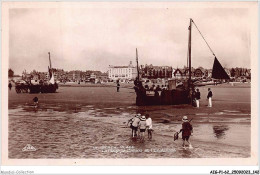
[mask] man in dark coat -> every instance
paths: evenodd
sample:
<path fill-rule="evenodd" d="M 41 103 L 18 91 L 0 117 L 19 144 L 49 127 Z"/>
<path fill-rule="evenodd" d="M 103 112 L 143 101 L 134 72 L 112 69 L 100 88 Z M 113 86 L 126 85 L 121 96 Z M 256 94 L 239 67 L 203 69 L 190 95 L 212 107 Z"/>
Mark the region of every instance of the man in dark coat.
<path fill-rule="evenodd" d="M 212 96 L 213 96 L 212 92 L 210 88 L 208 88 L 208 93 L 207 97 L 208 101 L 208 107 L 212 107 Z"/>
<path fill-rule="evenodd" d="M 9 82 L 8 86 L 11 91 L 12 86 L 11 82 Z"/>
<path fill-rule="evenodd" d="M 188 118 L 187 116 L 183 116 L 182 122 L 183 121 L 182 125 L 182 129 L 179 131 L 182 132 L 183 146 L 184 148 L 185 146 L 185 141 L 187 141 L 189 145 L 189 148 L 193 148 L 189 140 L 191 133 L 193 129 L 193 128 L 189 121 L 188 122 Z"/>
<path fill-rule="evenodd" d="M 198 88 L 195 94 L 196 106 L 198 109 L 199 107 L 200 93 Z"/>
<path fill-rule="evenodd" d="M 117 85 L 117 92 L 119 92 L 120 85 L 118 80 Z"/>

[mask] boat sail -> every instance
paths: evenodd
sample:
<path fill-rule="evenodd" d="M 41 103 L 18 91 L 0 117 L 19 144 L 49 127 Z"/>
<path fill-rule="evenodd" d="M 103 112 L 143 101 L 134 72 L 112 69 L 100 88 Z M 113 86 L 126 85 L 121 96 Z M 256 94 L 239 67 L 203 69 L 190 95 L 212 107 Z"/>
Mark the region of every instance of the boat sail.
<path fill-rule="evenodd" d="M 230 78 L 220 63 L 216 57 L 215 58 L 212 71 L 212 78 L 217 79 L 230 79 Z"/>
<path fill-rule="evenodd" d="M 188 30 L 189 30 L 188 53 L 188 72 L 189 74 L 188 79 L 183 80 L 182 85 L 181 86 L 177 86 L 177 81 L 175 80 L 168 80 L 168 89 L 158 89 L 152 90 L 152 91 L 143 87 L 142 82 L 140 79 L 139 71 L 138 58 L 138 52 L 136 48 L 136 52 L 137 68 L 138 75 L 135 81 L 135 87 L 134 87 L 136 94 L 136 105 L 140 106 L 149 105 L 171 105 L 188 104 L 192 104 L 193 98 L 194 90 L 196 86 L 201 86 L 191 78 L 191 37 L 192 23 L 196 27 L 199 32 L 209 48 L 215 58 L 214 64 L 212 72 L 212 78 L 219 79 L 230 79 L 229 77 L 220 63 L 217 59 L 214 53 L 205 39 L 193 20 L 191 18 L 190 20 L 190 24 Z"/>

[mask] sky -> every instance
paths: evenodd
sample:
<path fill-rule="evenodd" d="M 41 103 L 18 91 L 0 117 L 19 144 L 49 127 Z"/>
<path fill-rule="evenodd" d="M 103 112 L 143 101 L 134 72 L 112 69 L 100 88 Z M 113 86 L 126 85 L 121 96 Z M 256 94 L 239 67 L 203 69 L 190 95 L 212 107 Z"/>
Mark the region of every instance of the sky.
<path fill-rule="evenodd" d="M 128 65 L 131 60 L 135 66 L 136 62 L 135 48 L 138 48 L 139 60 L 139 65 L 152 64 L 158 66 L 165 66 L 182 67 L 187 64 L 188 31 L 189 19 L 192 18 L 202 33 L 219 60 L 223 67 L 243 67 L 250 68 L 250 30 L 248 22 L 249 16 L 247 9 L 238 8 L 234 9 L 230 8 L 212 8 L 208 9 L 204 8 L 195 9 L 177 8 L 70 8 L 18 8 L 9 10 L 9 68 L 13 69 L 15 74 L 21 74 L 24 69 L 28 72 L 33 70 L 42 71 L 47 71 L 49 63 L 48 58 L 48 52 L 51 52 L 52 67 L 67 70 L 99 70 L 103 72 L 107 71 L 109 65 Z M 196 67 L 213 68 L 214 57 L 205 43 L 197 30 L 193 24 L 192 33 L 192 67 Z"/>

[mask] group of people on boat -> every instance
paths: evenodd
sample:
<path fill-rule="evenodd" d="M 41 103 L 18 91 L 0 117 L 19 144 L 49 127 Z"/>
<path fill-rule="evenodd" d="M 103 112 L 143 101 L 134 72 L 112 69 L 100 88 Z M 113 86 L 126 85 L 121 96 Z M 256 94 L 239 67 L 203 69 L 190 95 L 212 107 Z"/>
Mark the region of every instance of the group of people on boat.
<path fill-rule="evenodd" d="M 150 91 L 148 90 L 153 91 L 157 91 L 168 90 L 168 86 L 166 85 L 161 85 L 161 88 L 160 85 L 155 86 L 154 84 L 150 87 L 147 85 L 144 86 L 145 90 Z"/>

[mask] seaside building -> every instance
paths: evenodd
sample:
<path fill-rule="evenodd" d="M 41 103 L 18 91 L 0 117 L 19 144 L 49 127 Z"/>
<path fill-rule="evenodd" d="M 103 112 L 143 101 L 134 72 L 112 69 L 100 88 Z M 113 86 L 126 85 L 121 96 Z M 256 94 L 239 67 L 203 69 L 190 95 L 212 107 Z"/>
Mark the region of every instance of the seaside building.
<path fill-rule="evenodd" d="M 194 77 L 201 78 L 203 77 L 204 73 L 203 74 L 204 70 L 200 68 L 196 68 L 198 69 L 195 69 L 194 73 L 193 71 Z"/>
<path fill-rule="evenodd" d="M 153 66 L 152 64 L 150 65 L 141 66 L 141 77 L 144 78 L 152 79 L 163 78 L 172 78 L 172 74 L 173 70 L 172 67 L 168 66 Z"/>
<path fill-rule="evenodd" d="M 81 79 L 80 74 L 81 71 L 77 70 L 73 71 L 69 71 L 67 75 L 68 80 L 71 81 L 79 81 Z"/>
<path fill-rule="evenodd" d="M 108 76 L 109 79 L 114 80 L 124 79 L 125 80 L 132 80 L 136 78 L 137 76 L 137 71 L 135 65 L 134 67 L 131 60 L 130 63 L 128 66 L 117 66 L 109 65 Z"/>
<path fill-rule="evenodd" d="M 177 79 L 181 79 L 183 75 L 182 71 L 178 68 L 173 72 L 173 78 Z"/>

